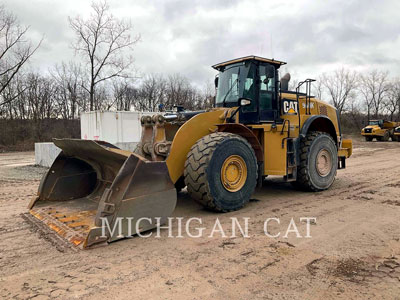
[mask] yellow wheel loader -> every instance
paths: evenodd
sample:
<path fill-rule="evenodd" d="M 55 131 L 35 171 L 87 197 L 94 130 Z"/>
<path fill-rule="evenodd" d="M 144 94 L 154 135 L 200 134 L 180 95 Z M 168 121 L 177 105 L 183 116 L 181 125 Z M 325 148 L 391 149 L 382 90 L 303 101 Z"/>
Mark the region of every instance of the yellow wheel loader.
<path fill-rule="evenodd" d="M 372 141 L 375 137 L 377 141 L 388 141 L 390 137 L 393 141 L 397 140 L 397 136 L 395 134 L 395 127 L 400 126 L 400 122 L 396 122 L 388 121 L 380 119 L 381 120 L 371 120 L 369 121 L 367 126 L 362 129 L 361 133 L 365 138 L 366 142 Z"/>
<path fill-rule="evenodd" d="M 149 230 L 164 223 L 174 210 L 179 190 L 186 186 L 190 196 L 207 208 L 219 212 L 227 212 L 240 209 L 248 202 L 256 187 L 267 175 L 277 175 L 301 189 L 309 191 L 320 191 L 328 189 L 334 181 L 337 169 L 345 168 L 346 159 L 352 154 L 352 141 L 343 139 L 337 112 L 335 108 L 311 96 L 311 79 L 300 82 L 295 91 L 288 91 L 289 73 L 279 79 L 278 70 L 285 62 L 253 56 L 249 56 L 221 63 L 213 66 L 219 73 L 215 80 L 217 90 L 214 108 L 204 111 L 161 114 L 142 117 L 142 138 L 135 153 L 121 150 L 105 142 L 87 140 L 55 139 L 54 142 L 62 151 L 40 183 L 38 194 L 29 204 L 29 216 L 32 221 L 58 234 L 63 239 L 80 249 L 112 241 Z"/>

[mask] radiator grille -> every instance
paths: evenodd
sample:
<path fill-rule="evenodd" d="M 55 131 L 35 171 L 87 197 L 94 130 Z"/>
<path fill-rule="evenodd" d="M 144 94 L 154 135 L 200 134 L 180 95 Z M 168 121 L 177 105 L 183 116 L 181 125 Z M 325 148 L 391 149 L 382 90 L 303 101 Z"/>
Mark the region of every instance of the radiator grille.
<path fill-rule="evenodd" d="M 320 106 L 319 109 L 321 115 L 326 115 L 327 116 L 328 115 L 327 108 L 326 106 Z"/>

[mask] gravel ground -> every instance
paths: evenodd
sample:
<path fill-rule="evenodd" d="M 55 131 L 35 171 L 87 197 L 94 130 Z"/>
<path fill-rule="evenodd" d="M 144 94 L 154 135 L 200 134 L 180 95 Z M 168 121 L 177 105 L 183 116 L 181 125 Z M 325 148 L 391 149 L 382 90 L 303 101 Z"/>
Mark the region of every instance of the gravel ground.
<path fill-rule="evenodd" d="M 277 178 L 268 178 L 263 187 L 254 194 L 254 200 L 237 212 L 218 214 L 203 210 L 183 192 L 178 195 L 178 206 L 173 215 L 186 218 L 201 217 L 207 232 L 214 226 L 217 216 L 228 236 L 222 238 L 218 233 L 212 238 L 205 236 L 195 239 L 187 236 L 168 238 L 168 230 L 162 230 L 160 238 L 135 238 L 118 241 L 103 247 L 78 252 L 66 250 L 60 252 L 50 243 L 39 235 L 19 214 L 26 212 L 29 200 L 35 195 L 40 177 L 47 169 L 24 165 L 33 163 L 33 153 L 0 154 L 0 296 L 5 299 L 100 299 L 337 299 L 400 299 L 400 143 L 368 143 L 356 140 L 353 157 L 348 160 L 347 169 L 338 171 L 337 179 L 330 190 L 319 193 L 305 193 L 294 190 L 290 185 Z M 249 218 L 249 238 L 230 236 L 231 217 Z M 270 227 L 270 233 L 282 232 L 278 238 L 267 237 L 262 229 L 265 219 L 274 217 L 280 218 L 281 224 L 274 223 Z M 302 236 L 298 239 L 293 232 L 287 238 L 283 237 L 292 217 L 295 221 Z M 305 238 L 306 223 L 298 221 L 300 217 L 317 217 L 310 227 L 312 238 Z"/>
<path fill-rule="evenodd" d="M 48 168 L 42 167 L 34 164 L 34 152 L 14 152 L 10 153 L 0 153 L 0 180 L 14 180 L 31 181 L 40 180 L 45 173 L 47 172 Z"/>

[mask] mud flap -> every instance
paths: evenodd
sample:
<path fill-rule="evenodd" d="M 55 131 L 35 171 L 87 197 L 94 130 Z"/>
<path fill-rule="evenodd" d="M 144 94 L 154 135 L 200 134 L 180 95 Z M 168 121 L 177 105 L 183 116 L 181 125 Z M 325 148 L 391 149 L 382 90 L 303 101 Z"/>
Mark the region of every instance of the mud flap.
<path fill-rule="evenodd" d="M 136 154 L 102 145 L 96 141 L 70 140 L 55 140 L 55 144 L 63 150 L 53 164 L 49 171 L 43 178 L 36 198 L 32 200 L 29 206 L 31 215 L 45 224 L 56 233 L 71 244 L 79 248 L 85 248 L 100 243 L 109 242 L 155 228 L 157 224 L 156 219 L 160 218 L 162 225 L 172 213 L 176 205 L 176 191 L 169 175 L 166 163 L 162 161 L 152 162 Z"/>

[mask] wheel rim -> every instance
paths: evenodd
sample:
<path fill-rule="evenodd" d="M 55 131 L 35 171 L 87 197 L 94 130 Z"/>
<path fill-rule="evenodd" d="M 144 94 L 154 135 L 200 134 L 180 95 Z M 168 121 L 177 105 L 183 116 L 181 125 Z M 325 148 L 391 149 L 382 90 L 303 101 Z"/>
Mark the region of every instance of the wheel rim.
<path fill-rule="evenodd" d="M 226 158 L 222 166 L 221 171 L 221 181 L 225 189 L 230 192 L 235 192 L 240 190 L 245 184 L 247 177 L 247 168 L 246 164 L 244 160 L 241 156 L 236 155 L 232 155 Z"/>
<path fill-rule="evenodd" d="M 323 177 L 326 177 L 330 172 L 332 168 L 332 156 L 330 152 L 325 149 L 321 149 L 323 150 L 320 150 L 317 156 L 316 164 L 316 168 L 319 175 Z"/>

